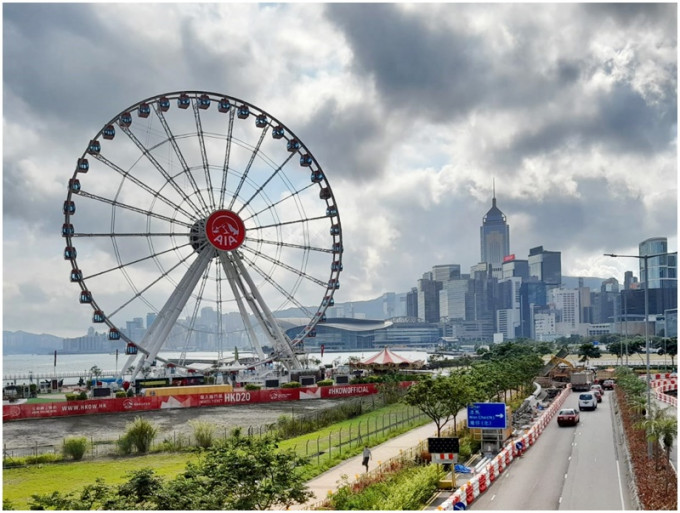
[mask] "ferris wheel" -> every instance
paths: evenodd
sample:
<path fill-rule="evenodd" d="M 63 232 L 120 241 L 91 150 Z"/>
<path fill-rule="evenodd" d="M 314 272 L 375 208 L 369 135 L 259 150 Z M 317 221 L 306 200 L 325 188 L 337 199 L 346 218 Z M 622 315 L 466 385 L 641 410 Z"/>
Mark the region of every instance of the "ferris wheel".
<path fill-rule="evenodd" d="M 171 364 L 157 355 L 162 348 L 186 351 L 192 348 L 215 350 L 222 361 L 224 345 L 235 338 L 246 337 L 260 362 L 279 360 L 290 370 L 302 368 L 297 356 L 306 337 L 315 336 L 315 325 L 325 320 L 325 310 L 332 305 L 342 266 L 342 234 L 338 208 L 327 177 L 309 149 L 294 133 L 271 115 L 249 103 L 229 96 L 199 91 L 167 93 L 140 101 L 117 114 L 91 139 L 76 163 L 63 206 L 64 259 L 71 263 L 70 281 L 80 286 L 79 302 L 93 308 L 92 322 L 107 325 L 109 340 L 122 340 L 130 357 L 124 369 L 133 368 L 132 379 L 155 359 Z M 288 336 L 277 321 L 277 311 L 299 319 L 300 332 Z M 265 355 L 264 345 L 272 350 Z"/>

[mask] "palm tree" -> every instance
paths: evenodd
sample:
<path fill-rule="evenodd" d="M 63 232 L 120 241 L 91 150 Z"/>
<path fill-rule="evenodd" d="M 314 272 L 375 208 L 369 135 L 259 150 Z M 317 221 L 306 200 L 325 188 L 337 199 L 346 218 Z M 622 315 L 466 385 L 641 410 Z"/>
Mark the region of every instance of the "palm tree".
<path fill-rule="evenodd" d="M 647 404 L 646 399 L 644 395 L 635 394 L 628 396 L 627 403 L 633 413 L 638 417 L 644 416 L 646 412 Z"/>
<path fill-rule="evenodd" d="M 653 442 L 653 449 L 655 461 L 655 470 L 659 470 L 659 451 L 660 447 L 659 442 L 663 445 L 664 451 L 667 457 L 667 463 L 670 459 L 670 451 L 677 432 L 677 419 L 668 416 L 666 410 L 661 410 L 657 409 L 645 419 L 638 422 L 635 426 L 640 429 L 645 429 L 647 442 Z"/>
<path fill-rule="evenodd" d="M 666 464 L 670 466 L 670 455 L 673 444 L 677 436 L 677 417 L 668 415 L 667 409 L 660 412 L 660 418 L 658 422 L 658 427 L 659 437 L 666 456 Z M 667 487 L 668 483 L 666 483 Z"/>

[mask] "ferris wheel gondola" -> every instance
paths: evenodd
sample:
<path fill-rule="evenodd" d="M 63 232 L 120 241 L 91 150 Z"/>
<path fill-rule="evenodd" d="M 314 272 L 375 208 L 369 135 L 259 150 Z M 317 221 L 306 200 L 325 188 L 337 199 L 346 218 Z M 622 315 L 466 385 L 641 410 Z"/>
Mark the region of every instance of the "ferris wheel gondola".
<path fill-rule="evenodd" d="M 153 96 L 128 107 L 104 124 L 77 159 L 63 206 L 64 259 L 71 263 L 70 281 L 80 286 L 79 300 L 93 309 L 93 323 L 107 325 L 109 340 L 125 342 L 133 379 L 146 363 L 159 359 L 160 349 L 185 351 L 192 347 L 216 350 L 221 361 L 225 347 L 237 332 L 246 338 L 261 361 L 280 360 L 290 371 L 301 368 L 296 354 L 332 303 L 342 268 L 342 232 L 337 203 L 324 171 L 304 143 L 278 119 L 248 102 L 222 94 L 199 91 L 185 91 Z M 282 311 L 295 312 L 289 316 L 309 319 L 299 332 L 289 337 L 278 323 Z M 154 321 L 141 326 L 144 316 Z"/>

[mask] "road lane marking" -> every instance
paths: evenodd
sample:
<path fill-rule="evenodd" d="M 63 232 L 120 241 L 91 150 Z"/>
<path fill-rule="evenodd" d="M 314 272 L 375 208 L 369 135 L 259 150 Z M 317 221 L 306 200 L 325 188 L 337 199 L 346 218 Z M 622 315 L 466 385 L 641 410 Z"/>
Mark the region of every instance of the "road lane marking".
<path fill-rule="evenodd" d="M 491 497 L 491 501 L 493 501 L 495 499 L 496 495 L 495 494 Z"/>
<path fill-rule="evenodd" d="M 617 457 L 616 463 L 617 469 L 617 473 L 619 485 L 620 498 L 621 502 L 621 509 L 625 511 L 624 499 L 623 495 L 622 482 L 619 461 Z"/>

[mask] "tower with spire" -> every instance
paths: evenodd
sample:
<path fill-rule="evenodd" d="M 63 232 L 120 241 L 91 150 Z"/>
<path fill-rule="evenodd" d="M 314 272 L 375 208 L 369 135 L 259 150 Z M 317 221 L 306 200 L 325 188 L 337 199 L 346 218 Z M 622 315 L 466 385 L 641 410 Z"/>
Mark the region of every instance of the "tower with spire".
<path fill-rule="evenodd" d="M 502 266 L 503 258 L 510 254 L 509 245 L 509 227 L 506 221 L 506 217 L 496 204 L 495 185 L 495 178 L 492 187 L 493 194 L 492 201 L 492 205 L 490 209 L 483 218 L 483 222 L 480 231 L 481 253 L 481 262 L 485 262 L 491 264 L 494 274 L 500 271 Z"/>

